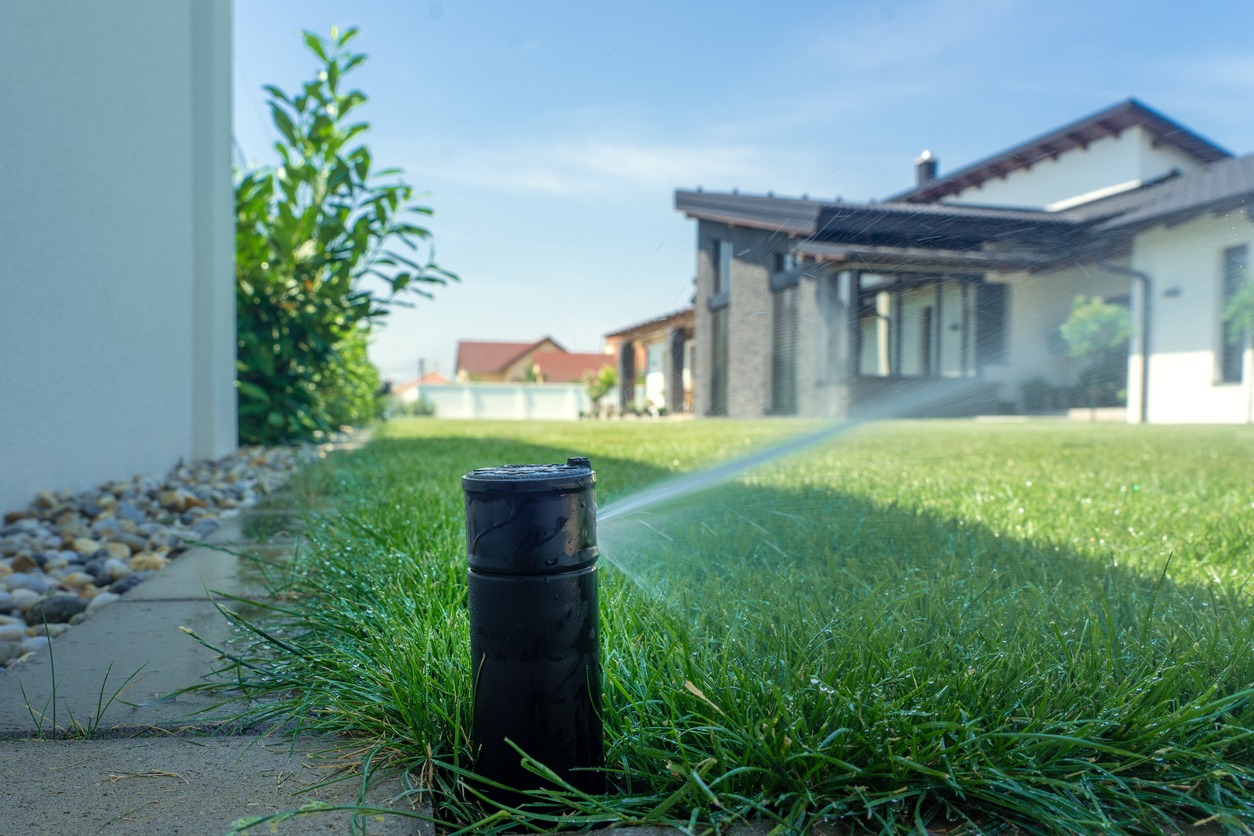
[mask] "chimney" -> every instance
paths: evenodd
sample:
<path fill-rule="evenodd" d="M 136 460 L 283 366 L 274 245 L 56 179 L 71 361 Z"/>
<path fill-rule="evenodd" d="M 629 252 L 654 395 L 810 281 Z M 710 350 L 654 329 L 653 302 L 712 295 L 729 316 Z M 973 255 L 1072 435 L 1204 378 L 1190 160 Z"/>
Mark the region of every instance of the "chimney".
<path fill-rule="evenodd" d="M 930 150 L 924 150 L 920 156 L 915 162 L 916 166 L 916 185 L 920 187 L 936 179 L 938 162 Z"/>

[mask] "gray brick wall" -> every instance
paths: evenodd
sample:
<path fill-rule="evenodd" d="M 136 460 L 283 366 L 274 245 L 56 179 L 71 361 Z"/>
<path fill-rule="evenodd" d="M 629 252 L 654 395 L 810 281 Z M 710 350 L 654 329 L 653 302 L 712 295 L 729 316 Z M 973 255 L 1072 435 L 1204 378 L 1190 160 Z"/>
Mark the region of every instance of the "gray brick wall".
<path fill-rule="evenodd" d="M 695 315 L 696 355 L 694 363 L 696 414 L 710 415 L 713 347 L 709 299 L 714 280 L 713 249 L 717 240 L 730 240 L 734 257 L 730 272 L 730 302 L 726 312 L 729 327 L 727 416 L 735 418 L 758 418 L 766 416 L 770 406 L 772 314 L 770 279 L 777 254 L 788 250 L 790 241 L 786 235 L 703 220 L 698 222 L 697 247 L 697 298 Z M 824 326 L 815 304 L 815 281 L 803 278 L 801 286 L 798 385 L 799 407 L 814 401 L 813 389 L 817 373 L 819 340 L 816 330 Z M 806 414 L 815 414 L 812 408 L 803 408 Z"/>

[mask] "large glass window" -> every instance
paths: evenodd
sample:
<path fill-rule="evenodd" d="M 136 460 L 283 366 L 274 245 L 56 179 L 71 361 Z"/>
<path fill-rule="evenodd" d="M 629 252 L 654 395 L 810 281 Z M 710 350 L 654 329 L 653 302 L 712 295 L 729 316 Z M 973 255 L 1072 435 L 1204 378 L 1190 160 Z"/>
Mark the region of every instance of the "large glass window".
<path fill-rule="evenodd" d="M 982 286 L 978 277 L 919 276 L 907 274 L 860 273 L 857 280 L 857 367 L 859 375 L 867 377 L 966 377 L 975 375 L 976 365 L 973 348 L 976 318 L 973 312 L 976 288 Z"/>
<path fill-rule="evenodd" d="M 1243 282 L 1247 280 L 1246 272 L 1248 264 L 1248 248 L 1243 245 L 1224 250 L 1223 257 L 1222 295 L 1221 312 L 1226 309 Z M 1220 380 L 1224 383 L 1239 383 L 1242 379 L 1242 364 L 1243 342 L 1238 335 L 1231 334 L 1226 322 L 1221 322 Z"/>

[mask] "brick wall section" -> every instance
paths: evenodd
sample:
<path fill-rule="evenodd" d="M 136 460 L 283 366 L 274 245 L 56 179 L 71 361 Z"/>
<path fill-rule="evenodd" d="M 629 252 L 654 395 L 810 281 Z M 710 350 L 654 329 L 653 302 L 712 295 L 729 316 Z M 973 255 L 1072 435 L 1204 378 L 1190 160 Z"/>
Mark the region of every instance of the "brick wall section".
<path fill-rule="evenodd" d="M 710 413 L 712 344 L 709 301 L 713 280 L 713 248 L 717 240 L 731 240 L 733 257 L 730 273 L 730 303 L 727 310 L 729 333 L 728 418 L 759 418 L 767 415 L 770 404 L 770 387 L 772 336 L 772 313 L 770 279 L 777 254 L 788 250 L 790 242 L 787 235 L 700 220 L 697 226 L 697 298 L 695 314 L 695 407 L 697 416 Z M 816 310 L 814 281 L 803 279 L 801 286 L 798 383 L 799 404 L 809 397 L 803 390 L 813 387 L 816 376 L 817 329 L 822 324 Z"/>
<path fill-rule="evenodd" d="M 713 247 L 716 240 L 731 240 L 733 252 L 729 322 L 728 417 L 757 418 L 769 415 L 771 392 L 772 312 L 770 281 L 776 254 L 787 250 L 790 242 L 786 235 L 702 220 L 697 225 L 697 299 L 695 309 L 695 413 L 700 416 L 710 415 L 712 335 L 709 299 L 713 281 Z M 846 321 L 850 313 L 839 301 L 837 269 L 810 263 L 805 270 L 798 287 L 797 392 L 798 416 L 837 419 L 847 417 L 850 405 L 849 369 L 852 333 Z M 843 339 L 844 347 L 833 344 Z"/>

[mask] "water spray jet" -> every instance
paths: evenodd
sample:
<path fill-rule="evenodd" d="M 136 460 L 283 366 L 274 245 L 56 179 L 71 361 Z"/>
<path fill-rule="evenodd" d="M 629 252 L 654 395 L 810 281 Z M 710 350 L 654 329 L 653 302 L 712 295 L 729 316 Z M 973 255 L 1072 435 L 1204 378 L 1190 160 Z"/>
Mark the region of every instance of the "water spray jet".
<path fill-rule="evenodd" d="M 570 458 L 565 465 L 512 465 L 474 470 L 462 478 L 466 512 L 473 699 L 472 741 L 476 773 L 491 781 L 520 791 L 553 786 L 522 765 L 519 749 L 582 791 L 604 792 L 598 611 L 595 475 L 587 458 Z"/>

